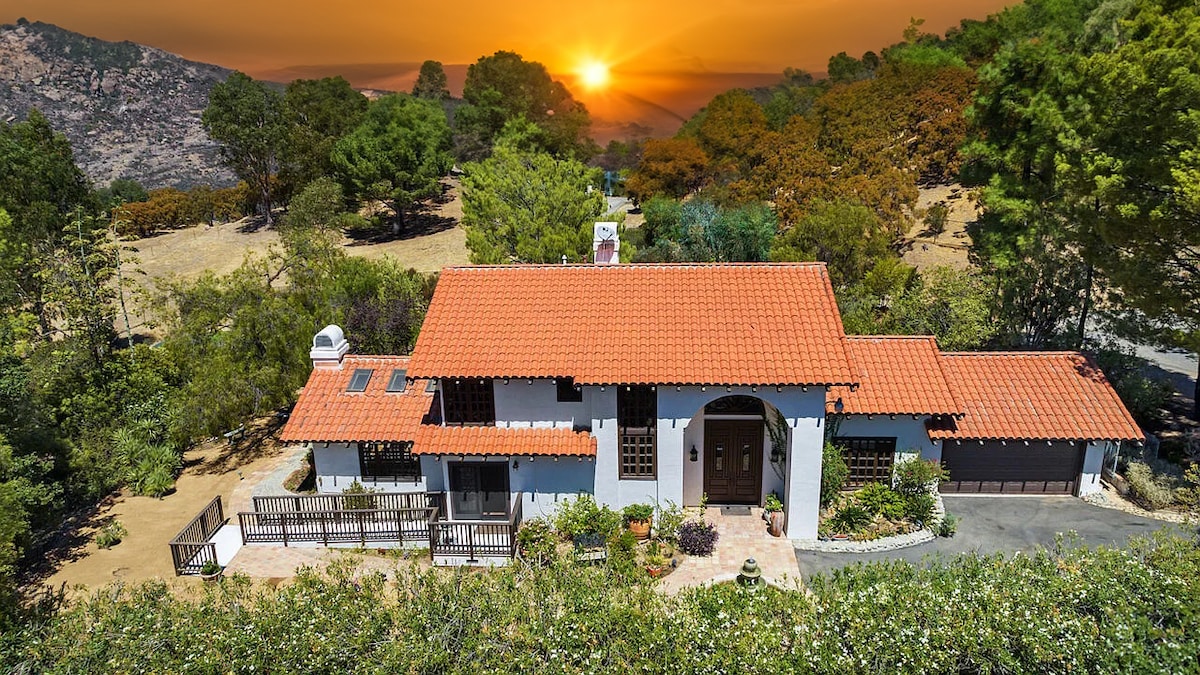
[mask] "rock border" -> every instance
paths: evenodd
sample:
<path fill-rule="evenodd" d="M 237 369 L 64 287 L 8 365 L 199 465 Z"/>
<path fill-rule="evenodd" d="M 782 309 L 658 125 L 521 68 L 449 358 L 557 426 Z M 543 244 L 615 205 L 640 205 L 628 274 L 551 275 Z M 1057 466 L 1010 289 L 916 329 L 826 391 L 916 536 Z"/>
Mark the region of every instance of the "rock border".
<path fill-rule="evenodd" d="M 869 541 L 797 540 L 793 542 L 796 550 L 832 553 L 866 553 L 891 551 L 924 544 L 937 538 L 935 532 L 945 518 L 946 512 L 940 492 L 933 491 L 935 502 L 933 516 L 926 528 L 913 532 L 881 538 Z"/>
<path fill-rule="evenodd" d="M 1079 498 L 1086 503 L 1102 508 L 1124 512 L 1141 517 L 1174 524 L 1187 524 L 1196 519 L 1187 514 L 1173 511 L 1150 511 L 1139 506 L 1121 495 L 1118 489 L 1107 481 L 1102 479 L 1102 490 Z"/>
<path fill-rule="evenodd" d="M 302 466 L 309 449 L 308 445 L 297 445 L 293 451 L 291 456 L 287 457 L 277 468 L 251 489 L 251 497 L 282 496 L 293 496 L 299 494 L 290 491 L 283 487 L 283 483 L 291 474 Z"/>

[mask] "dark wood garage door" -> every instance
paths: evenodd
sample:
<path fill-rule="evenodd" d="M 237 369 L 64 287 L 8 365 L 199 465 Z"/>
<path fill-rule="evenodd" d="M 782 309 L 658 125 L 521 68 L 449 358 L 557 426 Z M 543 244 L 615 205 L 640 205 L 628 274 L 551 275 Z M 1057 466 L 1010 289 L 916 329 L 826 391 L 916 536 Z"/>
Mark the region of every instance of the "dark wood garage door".
<path fill-rule="evenodd" d="M 995 442 L 986 442 L 981 446 L 976 440 L 959 444 L 949 441 L 944 443 L 942 456 L 944 465 L 948 469 L 950 480 L 941 485 L 942 493 L 997 493 L 1074 494 L 1085 447 L 1081 444 L 1032 442 L 1027 446 L 1022 442 L 1010 442 L 1005 445 Z"/>

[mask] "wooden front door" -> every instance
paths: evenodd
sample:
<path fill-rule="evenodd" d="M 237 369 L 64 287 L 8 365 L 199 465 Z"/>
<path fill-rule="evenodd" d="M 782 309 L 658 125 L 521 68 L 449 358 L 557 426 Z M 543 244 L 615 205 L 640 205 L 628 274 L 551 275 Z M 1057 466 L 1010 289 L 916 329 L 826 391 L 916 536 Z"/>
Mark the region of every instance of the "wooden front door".
<path fill-rule="evenodd" d="M 710 420 L 705 422 L 704 489 L 710 503 L 731 504 L 757 504 L 761 498 L 764 432 L 764 423 L 760 420 Z"/>
<path fill-rule="evenodd" d="M 506 462 L 465 462 L 449 464 L 449 474 L 452 517 L 457 520 L 466 520 L 504 518 L 508 517 L 508 474 Z"/>

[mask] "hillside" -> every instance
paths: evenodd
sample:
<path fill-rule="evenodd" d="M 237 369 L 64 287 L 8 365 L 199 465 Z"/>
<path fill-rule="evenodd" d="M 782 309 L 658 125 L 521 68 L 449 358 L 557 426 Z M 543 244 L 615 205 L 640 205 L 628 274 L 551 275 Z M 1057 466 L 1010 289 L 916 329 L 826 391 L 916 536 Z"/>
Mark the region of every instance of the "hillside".
<path fill-rule="evenodd" d="M 24 22 L 0 27 L 0 120 L 9 122 L 25 118 L 31 108 L 38 108 L 56 128 L 66 134 L 75 150 L 77 164 L 99 185 L 117 178 L 134 178 L 148 187 L 233 184 L 235 177 L 219 164 L 217 146 L 208 139 L 199 121 L 212 84 L 224 80 L 230 71 L 216 66 L 192 62 L 158 49 L 127 42 L 109 42 L 87 37 L 49 24 Z"/>

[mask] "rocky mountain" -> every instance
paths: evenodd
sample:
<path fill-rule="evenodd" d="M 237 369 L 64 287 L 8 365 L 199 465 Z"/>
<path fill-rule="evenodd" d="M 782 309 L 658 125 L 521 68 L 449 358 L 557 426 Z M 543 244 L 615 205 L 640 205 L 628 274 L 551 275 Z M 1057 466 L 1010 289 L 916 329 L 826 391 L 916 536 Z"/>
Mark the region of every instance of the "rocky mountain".
<path fill-rule="evenodd" d="M 0 26 L 0 121 L 13 122 L 24 118 L 33 107 L 39 109 L 72 143 L 77 164 L 100 186 L 118 178 L 133 178 L 149 188 L 169 186 L 184 187 L 206 183 L 216 186 L 233 184 L 236 178 L 219 163 L 217 146 L 206 135 L 199 121 L 212 85 L 228 77 L 228 69 L 189 61 L 165 51 L 128 42 L 115 43 L 91 38 L 49 24 L 20 21 L 15 25 Z"/>

